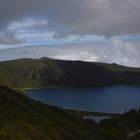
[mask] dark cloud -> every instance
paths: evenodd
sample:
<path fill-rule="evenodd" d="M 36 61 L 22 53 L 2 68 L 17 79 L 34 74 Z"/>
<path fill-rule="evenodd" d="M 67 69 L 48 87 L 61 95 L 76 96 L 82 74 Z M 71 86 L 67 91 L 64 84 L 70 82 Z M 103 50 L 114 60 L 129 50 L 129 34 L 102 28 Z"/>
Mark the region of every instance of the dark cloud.
<path fill-rule="evenodd" d="M 79 34 L 83 35 L 88 34 L 94 34 L 110 36 L 116 35 L 131 34 L 131 35 L 136 34 L 140 34 L 140 15 L 139 17 L 140 9 L 140 0 L 21 0 L 23 1 L 15 0 L 0 0 L 0 27 L 3 28 L 8 22 L 19 19 L 23 17 L 33 16 L 38 17 L 47 18 L 49 22 L 49 28 L 53 28 L 58 34 L 63 36 L 69 34 Z"/>

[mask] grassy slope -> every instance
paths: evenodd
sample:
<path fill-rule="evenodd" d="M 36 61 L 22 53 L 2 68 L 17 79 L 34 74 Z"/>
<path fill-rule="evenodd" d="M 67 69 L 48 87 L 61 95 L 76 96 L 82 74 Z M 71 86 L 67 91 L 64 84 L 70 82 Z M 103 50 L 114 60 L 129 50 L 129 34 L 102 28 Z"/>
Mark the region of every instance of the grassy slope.
<path fill-rule="evenodd" d="M 118 65 L 114 64 L 94 63 L 83 62 L 79 61 L 66 61 L 56 60 L 47 58 L 44 58 L 40 59 L 21 59 L 12 61 L 0 62 L 0 84 L 9 86 L 10 87 L 19 88 L 38 87 L 59 86 L 101 86 L 115 84 L 140 84 L 140 69 L 138 68 L 131 68 Z"/>
<path fill-rule="evenodd" d="M 85 121 L 75 116 L 75 112 L 74 114 L 58 108 L 44 105 L 39 102 L 34 101 L 25 96 L 14 91 L 6 87 L 0 86 L 0 140 L 126 140 L 128 135 L 129 134 L 136 131 L 140 128 L 140 113 L 134 110 L 121 116 L 114 117 L 110 120 L 103 121 L 98 125 L 91 121 Z"/>
<path fill-rule="evenodd" d="M 44 105 L 38 102 L 32 100 L 21 94 L 19 94 L 12 90 L 8 88 L 0 86 L 0 139 L 3 140 L 65 140 L 90 140 L 94 139 L 94 132 L 92 132 L 92 128 L 83 121 L 81 121 L 76 118 L 69 115 L 64 111 L 57 108 Z"/>

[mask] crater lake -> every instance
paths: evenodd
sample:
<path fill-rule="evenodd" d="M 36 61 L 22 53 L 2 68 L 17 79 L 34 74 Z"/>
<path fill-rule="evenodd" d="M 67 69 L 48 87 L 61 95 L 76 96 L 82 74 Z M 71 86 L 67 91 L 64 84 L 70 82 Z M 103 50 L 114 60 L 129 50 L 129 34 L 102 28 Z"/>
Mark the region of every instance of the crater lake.
<path fill-rule="evenodd" d="M 112 113 L 123 113 L 132 109 L 136 109 L 140 108 L 140 87 L 138 86 L 118 85 L 116 86 L 101 87 L 95 88 L 50 88 L 34 89 L 30 89 L 26 91 L 26 95 L 31 98 L 46 104 L 60 107 L 68 109 L 71 109 L 83 111 L 105 112 Z"/>

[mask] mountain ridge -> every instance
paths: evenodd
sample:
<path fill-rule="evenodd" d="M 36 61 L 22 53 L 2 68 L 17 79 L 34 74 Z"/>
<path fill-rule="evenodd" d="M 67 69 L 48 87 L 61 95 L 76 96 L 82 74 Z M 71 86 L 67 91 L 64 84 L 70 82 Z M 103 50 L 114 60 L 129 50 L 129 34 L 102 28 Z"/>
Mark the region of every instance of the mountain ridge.
<path fill-rule="evenodd" d="M 139 85 L 140 83 L 140 68 L 135 68 L 127 67 L 115 64 L 110 64 L 95 62 L 72 61 L 60 60 L 44 57 L 39 59 L 25 58 L 20 59 L 1 62 L 0 63 L 0 84 L 8 86 L 14 88 L 45 87 L 55 86 L 66 87 L 80 87 L 89 86 L 93 87 L 98 86 L 104 86 L 120 84 L 134 84 Z"/>

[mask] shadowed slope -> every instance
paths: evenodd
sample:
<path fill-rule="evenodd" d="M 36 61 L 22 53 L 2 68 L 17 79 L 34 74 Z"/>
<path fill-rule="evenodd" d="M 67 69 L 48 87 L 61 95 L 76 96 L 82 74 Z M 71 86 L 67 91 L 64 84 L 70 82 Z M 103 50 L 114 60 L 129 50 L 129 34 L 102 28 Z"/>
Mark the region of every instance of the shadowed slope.
<path fill-rule="evenodd" d="M 92 121 L 86 121 L 80 118 L 72 111 L 63 110 L 55 107 L 48 106 L 36 101 L 34 101 L 23 95 L 14 91 L 9 88 L 0 85 L 0 140 L 127 140 L 127 136 L 135 132 L 140 129 L 140 111 L 133 110 L 130 112 L 120 116 L 116 116 L 109 120 L 105 120 L 98 124 Z"/>
<path fill-rule="evenodd" d="M 3 140 L 79 140 L 90 140 L 94 139 L 92 130 L 90 129 L 89 125 L 84 122 L 86 121 L 79 120 L 64 111 L 57 108 L 44 105 L 38 102 L 32 100 L 27 97 L 12 90 L 8 88 L 1 86 L 0 87 L 0 139 Z"/>
<path fill-rule="evenodd" d="M 0 63 L 0 84 L 5 85 L 7 85 L 11 87 L 17 88 L 40 87 L 61 86 L 94 86 L 101 86 L 117 84 L 140 84 L 140 69 L 138 68 L 131 68 L 122 66 L 115 64 L 94 63 L 78 61 L 68 61 L 58 60 L 46 58 L 43 58 L 39 59 L 20 59 L 11 61 L 1 62 Z"/>

